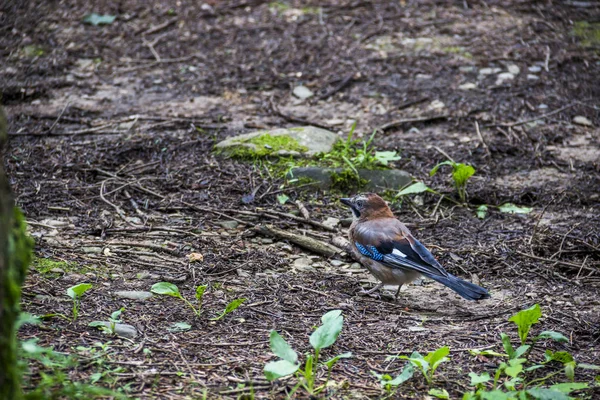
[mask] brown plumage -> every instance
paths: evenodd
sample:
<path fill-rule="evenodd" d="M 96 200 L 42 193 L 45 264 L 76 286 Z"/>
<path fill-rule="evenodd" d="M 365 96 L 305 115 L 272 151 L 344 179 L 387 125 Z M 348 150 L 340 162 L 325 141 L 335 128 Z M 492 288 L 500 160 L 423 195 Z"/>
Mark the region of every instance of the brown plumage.
<path fill-rule="evenodd" d="M 348 233 L 353 252 L 359 262 L 384 284 L 398 285 L 398 294 L 402 285 L 424 275 L 454 290 L 463 297 L 470 300 L 478 300 L 489 297 L 488 292 L 483 288 L 449 274 L 420 242 L 414 238 L 409 229 L 396 218 L 384 200 L 375 193 L 367 193 L 350 198 L 345 198 L 340 201 L 351 208 L 354 218 Z M 365 293 L 370 293 L 381 287 L 381 283 L 373 289 Z"/>

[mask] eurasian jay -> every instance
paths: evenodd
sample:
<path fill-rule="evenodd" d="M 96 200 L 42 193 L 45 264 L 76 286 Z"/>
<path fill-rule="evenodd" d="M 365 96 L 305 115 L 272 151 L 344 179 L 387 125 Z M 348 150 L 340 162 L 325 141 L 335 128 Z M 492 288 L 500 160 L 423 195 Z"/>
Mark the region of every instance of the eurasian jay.
<path fill-rule="evenodd" d="M 375 193 L 366 193 L 350 198 L 339 199 L 343 204 L 351 208 L 354 220 L 350 227 L 348 235 L 354 255 L 358 258 L 359 262 L 364 266 L 381 282 L 375 288 L 363 293 L 370 294 L 380 288 L 383 284 L 398 285 L 397 297 L 403 284 L 410 282 L 423 275 L 436 281 L 452 289 L 465 299 L 472 300 L 479 300 L 491 297 L 487 290 L 450 274 L 443 268 L 430 252 L 419 241 L 414 238 L 408 228 L 396 218 L 384 200 Z"/>

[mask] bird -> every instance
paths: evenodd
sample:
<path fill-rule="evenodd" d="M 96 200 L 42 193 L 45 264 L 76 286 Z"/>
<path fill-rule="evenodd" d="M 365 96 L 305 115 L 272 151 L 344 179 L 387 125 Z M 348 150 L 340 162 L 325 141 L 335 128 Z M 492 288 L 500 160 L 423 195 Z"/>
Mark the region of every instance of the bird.
<path fill-rule="evenodd" d="M 453 290 L 467 300 L 481 300 L 491 297 L 486 289 L 457 277 L 447 272 L 424 245 L 414 238 L 409 229 L 395 217 L 385 200 L 375 193 L 363 193 L 350 198 L 341 198 L 340 202 L 351 209 L 353 216 L 353 221 L 348 232 L 348 236 L 353 253 L 360 263 L 370 271 L 380 282 L 372 289 L 360 294 L 370 294 L 379 289 L 383 284 L 390 285 L 397 285 L 396 300 L 402 286 L 422 276 L 429 278 L 444 285 Z"/>

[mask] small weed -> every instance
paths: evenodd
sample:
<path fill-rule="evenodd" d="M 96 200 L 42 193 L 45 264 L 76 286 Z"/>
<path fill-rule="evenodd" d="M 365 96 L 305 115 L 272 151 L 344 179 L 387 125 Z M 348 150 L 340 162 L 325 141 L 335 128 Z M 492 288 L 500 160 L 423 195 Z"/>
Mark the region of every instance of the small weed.
<path fill-rule="evenodd" d="M 395 356 L 398 358 L 408 360 L 412 366 L 420 371 L 429 385 L 433 384 L 433 379 L 435 371 L 441 363 L 449 361 L 448 354 L 449 356 L 449 347 L 445 346 L 438 349 L 423 356 L 419 353 L 415 351 L 409 356 Z"/>
<path fill-rule="evenodd" d="M 314 396 L 325 389 L 330 378 L 333 366 L 342 358 L 350 358 L 352 353 L 344 353 L 336 356 L 324 362 L 319 363 L 320 350 L 333 346 L 343 327 L 343 318 L 341 310 L 332 310 L 321 317 L 322 325 L 311 334 L 309 341 L 314 350 L 314 354 L 306 353 L 306 360 L 303 369 L 298 361 L 298 355 L 278 332 L 273 329 L 270 334 L 270 345 L 272 352 L 281 359 L 267 363 L 264 368 L 265 377 L 270 381 L 289 375 L 295 374 L 298 380 L 289 397 L 291 398 L 297 389 L 301 387 L 305 389 L 309 395 Z M 325 381 L 321 386 L 316 386 L 317 382 L 316 374 L 320 366 L 327 366 L 327 376 Z"/>
<path fill-rule="evenodd" d="M 73 322 L 77 319 L 79 311 L 81 298 L 85 292 L 92 288 L 93 285 L 88 283 L 83 283 L 70 287 L 67 291 L 67 295 L 73 299 L 73 303 L 72 314 L 73 315 L 72 320 Z"/>
<path fill-rule="evenodd" d="M 394 378 L 387 374 L 379 374 L 374 371 L 370 371 L 379 381 L 382 387 L 385 389 L 389 396 L 392 396 L 401 384 L 412 378 L 414 373 L 414 368 L 412 364 L 408 363 L 403 369 L 401 374 Z"/>
<path fill-rule="evenodd" d="M 467 193 L 466 191 L 467 183 L 471 176 L 476 172 L 474 168 L 470 165 L 461 163 L 457 163 L 451 160 L 448 160 L 443 162 L 436 165 L 430 172 L 430 176 L 434 176 L 437 172 L 442 166 L 448 165 L 452 167 L 452 178 L 458 195 L 462 203 L 466 203 L 466 199 Z"/>
<path fill-rule="evenodd" d="M 228 303 L 224 311 L 220 314 L 214 318 L 211 318 L 212 321 L 217 321 L 221 319 L 227 315 L 228 314 L 234 311 L 242 304 L 247 300 L 244 298 L 238 298 Z"/>
<path fill-rule="evenodd" d="M 600 23 L 596 22 L 580 21 L 576 21 L 573 26 L 572 34 L 580 40 L 580 44 L 585 47 L 600 47 Z"/>
<path fill-rule="evenodd" d="M 93 327 L 97 327 L 106 333 L 114 334 L 116 333 L 115 328 L 117 323 L 122 323 L 120 317 L 125 308 L 121 307 L 120 309 L 112 313 L 108 321 L 108 327 L 104 321 L 94 321 L 89 323 L 88 326 Z"/>
<path fill-rule="evenodd" d="M 65 272 L 70 272 L 79 269 L 78 263 L 69 262 L 60 260 L 60 261 L 48 258 L 38 257 L 34 257 L 32 261 L 31 267 L 43 275 L 54 278 L 59 276 Z"/>

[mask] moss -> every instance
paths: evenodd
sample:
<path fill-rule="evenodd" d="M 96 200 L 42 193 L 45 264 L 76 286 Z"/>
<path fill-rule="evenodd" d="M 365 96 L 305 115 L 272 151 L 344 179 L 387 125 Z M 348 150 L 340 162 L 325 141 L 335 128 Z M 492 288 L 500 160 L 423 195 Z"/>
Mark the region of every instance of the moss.
<path fill-rule="evenodd" d="M 59 272 L 52 271 L 56 269 L 60 269 L 66 272 L 82 272 L 82 269 L 88 270 L 86 267 L 82 268 L 76 263 L 72 262 L 52 260 L 53 259 L 47 258 L 35 257 L 32 262 L 31 266 L 38 272 L 43 275 L 56 278 L 62 274 Z"/>
<path fill-rule="evenodd" d="M 288 136 L 284 135 L 273 136 L 267 133 L 261 135 L 245 141 L 240 141 L 238 146 L 227 149 L 223 151 L 233 158 L 246 159 L 250 159 L 263 158 L 281 151 L 293 151 L 301 153 L 308 151 L 308 148 L 299 144 L 297 140 Z"/>
<path fill-rule="evenodd" d="M 333 173 L 331 176 L 331 189 L 338 190 L 344 193 L 349 192 L 353 192 L 358 191 L 363 188 L 367 185 L 368 181 L 356 175 L 356 173 L 348 169 L 338 173 Z"/>
<path fill-rule="evenodd" d="M 578 21 L 573 24 L 572 34 L 580 40 L 580 44 L 585 47 L 596 47 L 600 46 L 600 23 L 591 23 L 587 21 Z"/>
<path fill-rule="evenodd" d="M 27 45 L 29 46 L 25 46 L 22 50 L 22 53 L 23 57 L 29 58 L 40 57 L 44 55 L 45 53 L 44 49 L 42 47 L 35 45 Z"/>

